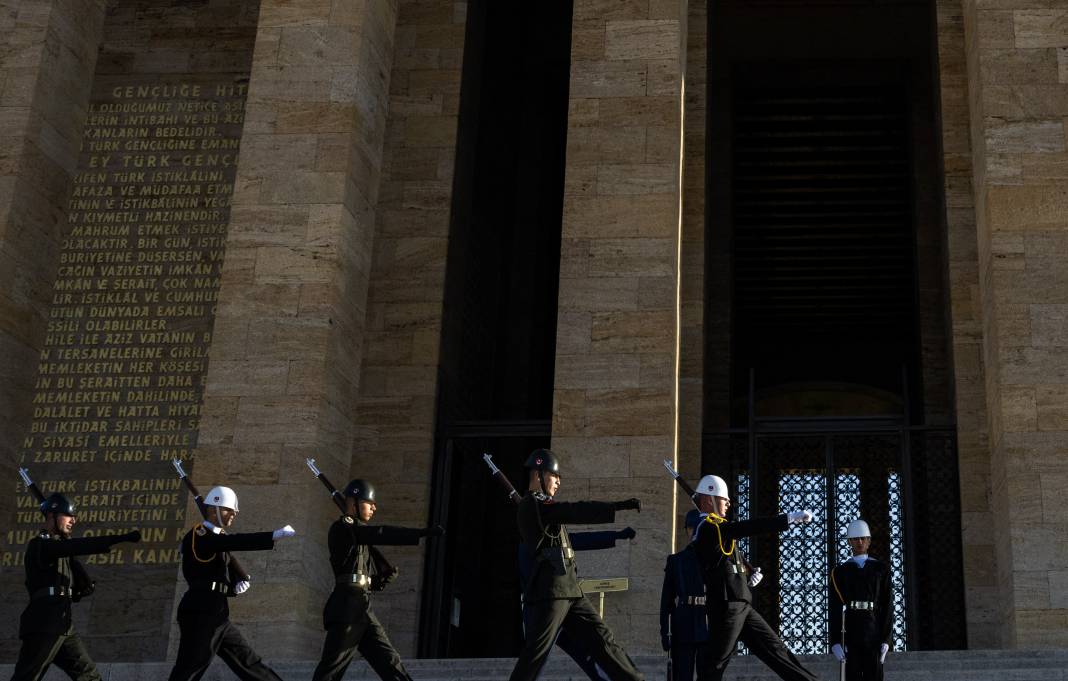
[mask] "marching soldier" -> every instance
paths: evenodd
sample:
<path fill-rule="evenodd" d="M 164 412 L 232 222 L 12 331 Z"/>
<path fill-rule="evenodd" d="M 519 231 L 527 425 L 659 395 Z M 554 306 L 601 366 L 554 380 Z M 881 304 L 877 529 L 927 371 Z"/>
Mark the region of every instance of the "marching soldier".
<path fill-rule="evenodd" d="M 883 681 L 883 664 L 890 647 L 893 620 L 891 578 L 888 565 L 867 555 L 871 541 L 870 527 L 864 520 L 855 519 L 847 527 L 847 539 L 854 556 L 831 571 L 830 618 L 830 637 L 832 652 L 839 662 L 845 662 L 847 681 Z M 843 605 L 845 609 L 845 640 L 842 639 Z"/>
<path fill-rule="evenodd" d="M 377 509 L 373 485 L 364 480 L 355 478 L 345 487 L 344 495 L 347 513 L 331 525 L 328 535 L 330 560 L 336 579 L 336 585 L 324 608 L 323 619 L 327 634 L 319 663 L 313 675 L 314 681 L 339 681 L 343 676 L 357 649 L 381 679 L 389 681 L 412 681 L 398 654 L 371 608 L 370 593 L 384 588 L 397 574 L 396 569 L 387 574 L 376 574 L 370 547 L 378 545 L 417 545 L 421 537 L 438 537 L 444 534 L 442 526 L 426 529 L 368 525 Z"/>
<path fill-rule="evenodd" d="M 280 681 L 279 676 L 265 664 L 230 621 L 227 598 L 247 591 L 251 584 L 231 571 L 229 552 L 235 551 L 273 550 L 275 541 L 296 534 L 290 525 L 274 531 L 230 535 L 225 531 L 231 527 L 238 513 L 238 499 L 233 489 L 219 486 L 210 490 L 205 500 L 207 511 L 205 520 L 185 534 L 181 542 L 182 572 L 189 586 L 179 604 L 177 612 L 180 640 L 176 661 L 169 677 L 169 681 L 191 681 L 202 678 L 216 653 L 240 679 L 256 681 Z"/>
<path fill-rule="evenodd" d="M 671 653 L 671 675 L 667 681 L 693 681 L 697 648 L 708 640 L 708 629 L 705 587 L 700 564 L 694 545 L 690 543 L 680 551 L 667 557 L 661 597 L 660 616 L 660 632 L 663 651 Z M 700 512 L 694 508 L 686 514 L 684 524 L 687 533 L 692 539 L 692 533 L 703 519 Z"/>
<path fill-rule="evenodd" d="M 12 681 L 39 681 L 53 662 L 74 681 L 100 681 L 101 677 L 72 624 L 71 604 L 91 594 L 95 586 L 75 556 L 106 553 L 117 543 L 141 541 L 140 531 L 119 535 L 107 535 L 74 539 L 71 532 L 76 522 L 75 506 L 63 494 L 54 493 L 40 505 L 47 524 L 39 535 L 29 541 L 25 553 L 26 586 L 30 596 L 30 602 L 21 615 L 19 633 L 22 642 Z"/>
<path fill-rule="evenodd" d="M 816 681 L 816 677 L 803 667 L 761 616 L 753 609 L 748 579 L 748 569 L 736 545 L 736 540 L 753 535 L 785 531 L 790 523 L 808 523 L 814 516 L 807 510 L 772 517 L 733 522 L 725 519 L 730 503 L 727 485 L 721 477 L 706 474 L 696 489 L 698 508 L 707 515 L 699 526 L 694 543 L 704 572 L 710 633 L 708 641 L 699 648 L 697 657 L 698 681 L 721 681 L 739 639 L 781 678 L 790 681 Z"/>
<path fill-rule="evenodd" d="M 510 677 L 511 681 L 532 680 L 537 679 L 561 627 L 593 656 L 594 661 L 610 680 L 643 680 L 642 676 L 583 594 L 578 583 L 574 551 L 564 524 L 602 524 L 614 522 L 616 510 L 640 510 L 641 502 L 635 498 L 617 502 L 581 502 L 559 503 L 552 501 L 560 485 L 559 465 L 551 450 L 539 449 L 532 453 L 524 465 L 529 471 L 529 490 L 518 505 L 517 520 L 521 539 L 534 557 L 535 563 L 530 577 L 523 586 L 524 601 L 528 610 L 528 624 L 525 643 Z"/>
<path fill-rule="evenodd" d="M 636 532 L 631 526 L 618 531 L 581 532 L 568 535 L 574 551 L 601 550 L 615 547 L 617 541 L 634 539 Z M 573 659 L 575 662 L 592 681 L 607 681 L 604 671 L 597 665 L 591 653 L 579 643 L 567 634 L 567 630 L 561 629 L 556 640 L 556 646 Z M 536 564 L 535 558 L 526 544 L 520 543 L 518 548 L 520 583 L 526 584 Z M 523 618 L 524 632 L 530 627 L 530 610 L 524 601 L 523 606 Z"/>

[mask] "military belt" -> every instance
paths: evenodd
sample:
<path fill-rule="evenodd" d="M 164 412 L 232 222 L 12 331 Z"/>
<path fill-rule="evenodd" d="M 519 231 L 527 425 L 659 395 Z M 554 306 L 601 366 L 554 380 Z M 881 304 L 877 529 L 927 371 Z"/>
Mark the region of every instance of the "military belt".
<path fill-rule="evenodd" d="M 680 598 L 680 604 L 691 605 L 706 605 L 706 596 L 688 596 L 684 599 Z"/>
<path fill-rule="evenodd" d="M 874 611 L 874 602 L 868 601 L 850 601 L 848 604 L 849 609 L 853 610 L 870 611 Z"/>
<path fill-rule="evenodd" d="M 31 600 L 50 597 L 72 597 L 72 592 L 68 587 L 62 586 L 52 586 L 48 587 L 43 587 L 38 589 L 31 594 Z"/>
<path fill-rule="evenodd" d="M 351 585 L 360 588 L 365 588 L 369 587 L 371 581 L 368 575 L 360 573 L 356 573 L 352 574 L 344 574 L 336 577 L 336 583 L 343 585 Z"/>
<path fill-rule="evenodd" d="M 726 569 L 729 574 L 741 574 L 743 575 L 747 573 L 746 567 L 744 565 L 740 565 L 733 563 L 728 563 Z"/>
<path fill-rule="evenodd" d="M 204 590 L 223 594 L 227 594 L 229 590 L 229 583 L 218 581 L 197 581 L 191 582 L 189 584 L 191 590 Z"/>

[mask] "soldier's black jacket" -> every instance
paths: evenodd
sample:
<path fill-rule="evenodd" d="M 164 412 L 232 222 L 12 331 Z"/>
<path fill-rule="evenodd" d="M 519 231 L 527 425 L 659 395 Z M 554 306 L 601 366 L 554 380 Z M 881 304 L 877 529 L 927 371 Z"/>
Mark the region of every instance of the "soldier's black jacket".
<path fill-rule="evenodd" d="M 232 595 L 236 579 L 230 568 L 230 551 L 252 551 L 273 549 L 274 543 L 271 532 L 228 534 L 206 522 L 196 526 L 186 533 L 181 542 L 182 573 L 189 586 L 178 606 L 178 617 L 206 617 L 227 618 L 229 613 L 227 597 Z M 224 592 L 212 588 L 213 583 L 224 585 Z"/>
<path fill-rule="evenodd" d="M 31 599 L 20 618 L 20 637 L 31 635 L 59 635 L 68 632 L 71 626 L 71 602 L 84 594 L 86 586 L 76 584 L 76 575 L 80 570 L 84 575 L 84 570 L 73 556 L 107 553 L 113 545 L 123 540 L 123 535 L 109 535 L 68 539 L 42 532 L 27 544 L 25 555 L 26 586 Z M 61 587 L 72 590 L 71 596 L 46 595 L 42 592 L 50 587 Z"/>
<path fill-rule="evenodd" d="M 660 633 L 662 637 L 670 634 L 672 645 L 701 643 L 708 640 L 707 608 L 705 604 L 706 586 L 704 582 L 701 566 L 694 544 L 689 544 L 684 549 L 667 557 L 661 597 L 660 618 Z"/>
<path fill-rule="evenodd" d="M 842 606 L 844 601 L 847 606 L 857 601 L 874 603 L 874 610 L 848 609 L 846 617 L 846 638 L 855 645 L 864 642 L 876 645 L 880 643 L 890 644 L 893 620 L 892 593 L 890 569 L 886 563 L 869 557 L 862 568 L 852 559 L 832 570 L 831 595 L 829 599 L 830 645 L 841 643 Z"/>
<path fill-rule="evenodd" d="M 557 574 L 551 563 L 544 558 L 544 549 L 571 547 L 565 524 L 602 524 L 615 522 L 615 507 L 612 503 L 591 501 L 581 502 L 555 502 L 544 494 L 528 492 L 520 501 L 517 511 L 518 527 L 521 539 L 534 557 L 534 565 L 529 580 L 523 586 L 524 602 L 529 603 L 542 600 L 575 599 L 584 597 L 578 583 L 575 561 L 573 555 L 564 560 L 564 574 Z"/>
<path fill-rule="evenodd" d="M 358 519 L 345 515 L 331 525 L 328 535 L 328 544 L 331 566 L 336 578 L 354 574 L 375 577 L 370 547 L 377 545 L 416 545 L 425 532 L 420 529 L 381 525 L 369 525 Z M 350 582 L 346 583 L 338 582 L 324 607 L 323 619 L 325 628 L 338 624 L 351 624 L 362 620 L 369 607 L 369 589 L 355 586 Z"/>
<path fill-rule="evenodd" d="M 786 515 L 732 522 L 710 514 L 699 524 L 695 544 L 697 553 L 702 565 L 706 587 L 708 606 L 729 601 L 742 601 L 752 604 L 752 597 L 748 584 L 749 573 L 741 552 L 737 547 L 736 540 L 754 535 L 781 532 L 787 529 L 788 523 Z"/>

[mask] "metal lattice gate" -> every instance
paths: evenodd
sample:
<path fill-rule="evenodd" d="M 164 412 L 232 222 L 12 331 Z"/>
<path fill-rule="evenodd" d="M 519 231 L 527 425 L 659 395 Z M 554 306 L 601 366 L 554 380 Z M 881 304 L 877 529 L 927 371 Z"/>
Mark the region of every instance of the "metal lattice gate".
<path fill-rule="evenodd" d="M 844 529 L 853 518 L 863 517 L 872 528 L 872 555 L 890 564 L 894 593 L 894 650 L 963 648 L 965 644 L 959 501 L 955 439 L 953 432 L 904 427 L 873 432 L 754 433 L 739 430 L 706 439 L 706 472 L 727 472 L 734 491 L 738 519 L 810 508 L 817 518 L 808 525 L 795 525 L 777 537 L 755 537 L 740 543 L 753 565 L 761 567 L 766 577 L 754 593 L 754 604 L 794 653 L 827 653 L 829 605 L 828 578 L 830 569 L 850 557 Z M 937 585 L 931 577 L 942 575 Z"/>

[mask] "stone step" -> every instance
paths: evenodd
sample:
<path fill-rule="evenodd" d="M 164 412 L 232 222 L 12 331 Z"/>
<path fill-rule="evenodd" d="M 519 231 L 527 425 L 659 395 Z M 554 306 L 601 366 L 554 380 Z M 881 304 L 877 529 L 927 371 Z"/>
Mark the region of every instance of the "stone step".
<path fill-rule="evenodd" d="M 1068 681 L 1068 650 L 1021 651 L 1017 650 L 975 650 L 971 651 L 929 651 L 892 654 L 887 660 L 886 677 L 887 681 Z M 404 663 L 414 679 L 421 681 L 502 681 L 508 678 L 514 664 L 514 659 L 486 658 L 482 659 L 410 659 Z M 112 663 L 98 665 L 104 681 L 157 681 L 167 678 L 171 665 L 164 663 Z M 738 656 L 732 662 L 725 679 L 736 681 L 772 681 L 778 677 L 752 656 Z M 541 681 L 585 681 L 585 677 L 570 659 L 555 653 L 541 676 Z M 838 680 L 839 666 L 829 655 L 799 656 L 804 665 L 825 681 Z M 309 679 L 316 664 L 311 661 L 288 661 L 270 663 L 283 679 Z M 653 655 L 639 655 L 634 658 L 648 681 L 659 681 L 665 678 L 666 657 Z M 379 678 L 361 660 L 352 663 L 344 681 L 371 681 Z M 203 678 L 207 681 L 222 681 L 236 677 L 218 660 Z M 53 667 L 43 681 L 61 681 L 68 677 Z M 0 665 L 0 678 L 9 678 L 13 671 L 13 665 Z"/>

